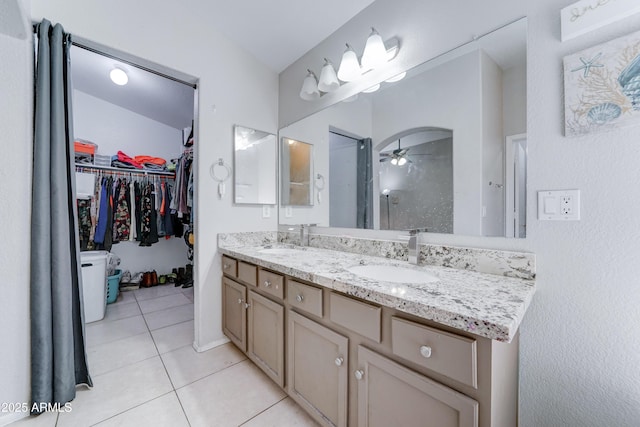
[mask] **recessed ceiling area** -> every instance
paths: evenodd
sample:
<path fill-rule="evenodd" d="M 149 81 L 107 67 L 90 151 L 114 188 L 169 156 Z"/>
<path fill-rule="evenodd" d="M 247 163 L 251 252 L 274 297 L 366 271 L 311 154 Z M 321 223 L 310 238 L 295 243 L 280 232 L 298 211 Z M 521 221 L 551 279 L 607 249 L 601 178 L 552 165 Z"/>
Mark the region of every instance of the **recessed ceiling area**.
<path fill-rule="evenodd" d="M 73 88 L 80 91 L 177 129 L 182 129 L 191 125 L 194 114 L 194 89 L 190 86 L 161 76 L 129 64 L 91 51 L 74 45 L 70 48 Z M 127 74 L 128 82 L 122 86 L 116 85 L 110 78 L 110 72 L 115 68 L 119 68 Z"/>

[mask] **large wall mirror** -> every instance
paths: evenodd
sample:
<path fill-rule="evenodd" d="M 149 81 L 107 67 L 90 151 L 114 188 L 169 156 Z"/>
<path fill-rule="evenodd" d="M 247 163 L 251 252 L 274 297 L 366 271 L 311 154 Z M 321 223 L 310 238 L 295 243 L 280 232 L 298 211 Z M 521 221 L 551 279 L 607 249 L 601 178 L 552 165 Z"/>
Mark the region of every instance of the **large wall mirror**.
<path fill-rule="evenodd" d="M 410 70 L 401 81 L 383 82 L 379 90 L 372 93 L 361 93 L 281 129 L 279 136 L 314 144 L 313 169 L 327 181 L 322 194 L 312 208 L 280 210 L 280 224 L 316 223 L 328 227 L 403 230 L 411 228 L 426 228 L 429 232 L 489 236 L 524 237 L 526 233 L 526 56 L 527 20 L 523 18 Z M 281 199 L 281 208 L 288 203 Z"/>
<path fill-rule="evenodd" d="M 277 201 L 277 147 L 276 136 L 267 132 L 259 131 L 251 128 L 235 125 L 234 130 L 234 200 L 236 204 L 260 204 L 275 205 Z"/>

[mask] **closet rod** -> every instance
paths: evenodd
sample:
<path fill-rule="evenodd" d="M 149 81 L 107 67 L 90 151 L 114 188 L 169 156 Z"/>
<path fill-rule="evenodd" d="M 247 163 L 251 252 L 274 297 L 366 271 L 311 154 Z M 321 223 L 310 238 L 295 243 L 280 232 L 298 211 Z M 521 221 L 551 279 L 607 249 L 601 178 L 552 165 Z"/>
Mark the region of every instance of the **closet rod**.
<path fill-rule="evenodd" d="M 175 172 L 133 169 L 126 169 L 113 167 L 79 163 L 75 163 L 76 169 L 101 170 L 111 172 L 116 172 L 124 174 L 152 175 L 165 176 L 173 178 L 175 176 Z"/>

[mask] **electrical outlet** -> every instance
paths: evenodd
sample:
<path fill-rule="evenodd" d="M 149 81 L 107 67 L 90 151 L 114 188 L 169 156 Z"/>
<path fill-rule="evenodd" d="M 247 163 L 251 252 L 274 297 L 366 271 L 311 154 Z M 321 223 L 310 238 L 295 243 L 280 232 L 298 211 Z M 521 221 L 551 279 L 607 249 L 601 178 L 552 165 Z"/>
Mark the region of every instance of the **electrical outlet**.
<path fill-rule="evenodd" d="M 262 210 L 262 217 L 265 218 L 270 218 L 270 211 L 271 209 L 269 205 L 263 205 Z"/>
<path fill-rule="evenodd" d="M 556 190 L 554 191 L 538 191 L 538 219 L 543 220 L 574 220 L 580 220 L 580 190 Z"/>
<path fill-rule="evenodd" d="M 293 211 L 291 206 L 286 206 L 285 209 L 285 216 L 286 218 L 290 218 L 293 217 Z"/>

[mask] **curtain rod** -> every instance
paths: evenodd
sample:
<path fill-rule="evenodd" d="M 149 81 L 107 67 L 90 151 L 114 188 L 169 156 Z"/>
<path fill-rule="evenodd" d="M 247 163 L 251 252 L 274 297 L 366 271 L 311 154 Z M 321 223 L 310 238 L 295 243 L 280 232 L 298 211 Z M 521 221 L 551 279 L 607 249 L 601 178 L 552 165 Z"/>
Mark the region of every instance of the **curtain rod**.
<path fill-rule="evenodd" d="M 86 45 L 80 42 L 76 41 L 74 36 L 71 34 L 71 43 L 75 46 L 100 55 L 105 57 L 119 61 L 125 63 L 129 65 L 175 82 L 183 84 L 195 89 L 197 88 L 196 84 L 190 83 L 172 76 L 163 73 L 158 71 L 108 53 L 104 52 L 100 50 Z M 37 27 L 40 23 L 33 23 L 33 26 L 32 26 L 34 34 L 37 34 Z"/>

